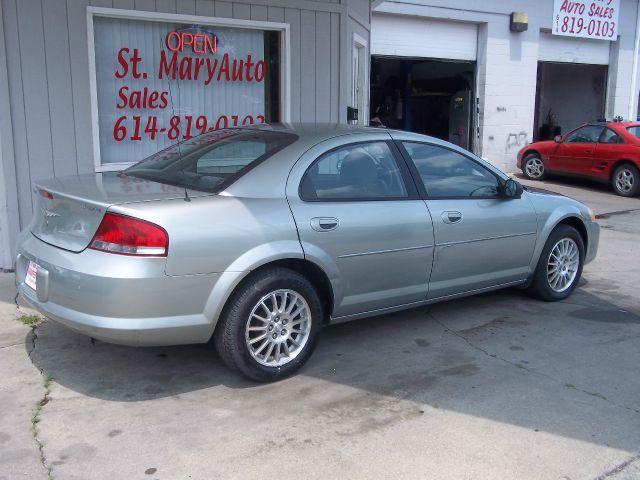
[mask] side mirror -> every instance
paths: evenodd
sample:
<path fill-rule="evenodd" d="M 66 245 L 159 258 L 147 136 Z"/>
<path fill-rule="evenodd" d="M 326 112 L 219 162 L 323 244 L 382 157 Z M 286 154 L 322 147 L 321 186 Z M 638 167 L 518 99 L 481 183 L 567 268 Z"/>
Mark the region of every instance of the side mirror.
<path fill-rule="evenodd" d="M 524 190 L 522 185 L 518 182 L 512 179 L 507 179 L 502 187 L 502 196 L 509 199 L 514 198 L 520 198 Z"/>
<path fill-rule="evenodd" d="M 554 137 L 554 141 L 557 143 L 562 143 L 562 137 L 563 136 L 557 135 Z"/>

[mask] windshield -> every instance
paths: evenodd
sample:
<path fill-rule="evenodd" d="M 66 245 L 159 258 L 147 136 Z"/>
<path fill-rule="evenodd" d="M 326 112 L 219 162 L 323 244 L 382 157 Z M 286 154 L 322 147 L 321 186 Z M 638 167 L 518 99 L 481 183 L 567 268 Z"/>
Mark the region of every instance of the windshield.
<path fill-rule="evenodd" d="M 226 187 L 254 166 L 270 157 L 295 141 L 298 137 L 293 134 L 274 131 L 242 129 L 226 129 L 207 133 L 174 145 L 153 155 L 125 170 L 126 175 L 187 188 L 215 193 Z"/>
<path fill-rule="evenodd" d="M 640 126 L 633 126 L 627 128 L 628 132 L 637 137 L 638 138 L 640 138 Z"/>

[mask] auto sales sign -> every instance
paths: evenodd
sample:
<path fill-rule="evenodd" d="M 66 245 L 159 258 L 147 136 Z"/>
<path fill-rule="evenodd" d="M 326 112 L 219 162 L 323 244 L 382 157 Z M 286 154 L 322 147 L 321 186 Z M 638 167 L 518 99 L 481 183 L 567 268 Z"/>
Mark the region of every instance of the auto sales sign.
<path fill-rule="evenodd" d="M 103 17 L 95 17 L 94 22 L 95 70 L 100 159 L 102 164 L 115 163 L 124 164 L 140 160 L 171 145 L 203 133 L 228 127 L 265 123 L 265 83 L 268 72 L 264 51 L 264 34 L 262 30 Z"/>
<path fill-rule="evenodd" d="M 554 0 L 554 7 L 552 33 L 558 35 L 616 41 L 618 33 L 618 21 L 620 5 L 620 0 Z"/>

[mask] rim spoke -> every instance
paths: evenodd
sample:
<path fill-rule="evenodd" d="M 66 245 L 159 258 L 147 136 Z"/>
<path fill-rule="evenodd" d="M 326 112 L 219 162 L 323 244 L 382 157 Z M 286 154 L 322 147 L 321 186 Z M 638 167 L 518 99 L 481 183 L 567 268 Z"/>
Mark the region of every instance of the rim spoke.
<path fill-rule="evenodd" d="M 285 308 L 287 301 L 288 297 L 288 293 L 286 292 L 284 292 L 281 296 L 281 303 L 279 307 L 278 308 L 278 312 L 283 312 Z"/>
<path fill-rule="evenodd" d="M 295 295 L 292 295 L 292 298 L 290 303 L 288 307 L 285 311 L 286 314 L 290 314 L 293 309 L 297 305 L 298 299 L 299 298 Z"/>
<path fill-rule="evenodd" d="M 269 342 L 269 347 L 267 351 L 264 356 L 264 360 L 267 361 L 268 361 L 271 355 L 274 348 L 274 343 Z"/>
<path fill-rule="evenodd" d="M 258 326 L 250 327 L 249 326 L 248 331 L 263 331 L 267 330 L 267 326 L 266 325 L 264 326 Z"/>
<path fill-rule="evenodd" d="M 265 332 L 264 334 L 249 340 L 249 344 L 252 345 L 259 341 L 264 339 L 267 337 L 267 333 Z"/>
<path fill-rule="evenodd" d="M 266 346 L 270 343 L 268 339 L 265 339 L 265 340 L 261 346 L 256 350 L 255 349 L 255 354 L 257 355 L 263 351 Z"/>

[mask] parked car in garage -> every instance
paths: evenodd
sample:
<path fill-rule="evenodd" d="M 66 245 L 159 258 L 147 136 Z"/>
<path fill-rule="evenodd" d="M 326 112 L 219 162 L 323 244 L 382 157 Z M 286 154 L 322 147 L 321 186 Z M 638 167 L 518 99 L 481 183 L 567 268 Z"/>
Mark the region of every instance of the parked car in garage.
<path fill-rule="evenodd" d="M 606 123 L 591 123 L 583 125 L 562 136 L 556 136 L 554 140 L 535 142 L 524 147 L 517 153 L 517 165 L 528 179 L 542 180 L 549 174 L 580 176 L 593 179 L 611 184 L 615 192 L 619 195 L 629 197 L 637 195 L 640 191 L 640 122 L 608 122 Z"/>
<path fill-rule="evenodd" d="M 38 205 L 30 225 L 19 236 L 15 282 L 21 295 L 44 315 L 84 334 L 104 341 L 132 345 L 168 345 L 207 342 L 212 338 L 225 363 L 249 377 L 261 381 L 279 379 L 296 371 L 310 356 L 323 326 L 511 286 L 521 286 L 545 301 L 564 300 L 576 287 L 584 264 L 595 258 L 600 232 L 591 210 L 575 200 L 522 186 L 485 161 L 450 143 L 413 133 L 361 127 L 302 125 L 230 129 L 208 133 L 162 151 L 118 174 L 107 173 L 65 177 L 36 183 Z"/>

